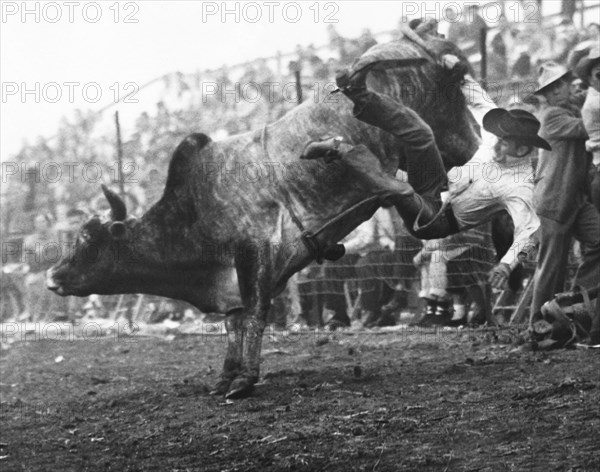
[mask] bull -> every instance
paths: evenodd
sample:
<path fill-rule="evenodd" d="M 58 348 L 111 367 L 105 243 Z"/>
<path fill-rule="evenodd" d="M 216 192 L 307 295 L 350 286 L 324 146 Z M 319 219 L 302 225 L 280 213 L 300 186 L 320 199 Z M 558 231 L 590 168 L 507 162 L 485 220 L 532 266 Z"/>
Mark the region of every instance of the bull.
<path fill-rule="evenodd" d="M 406 166 L 399 141 L 392 135 L 353 118 L 351 102 L 339 93 L 316 103 L 307 101 L 259 131 L 240 134 L 215 143 L 205 134 L 195 133 L 182 140 L 173 153 L 162 198 L 138 220 L 128 218 L 126 206 L 118 195 L 104 186 L 103 190 L 112 210 L 108 222 L 95 215 L 81 229 L 73 252 L 47 272 L 47 287 L 61 296 L 99 294 L 145 293 L 185 300 L 204 312 L 227 313 L 228 344 L 223 369 L 212 393 L 232 398 L 249 395 L 258 379 L 262 336 L 272 298 L 283 290 L 289 277 L 316 259 L 340 257 L 336 243 L 373 214 L 384 201 L 381 190 L 372 184 L 375 179 L 364 179 L 365 172 L 391 179 L 397 169 Z M 448 72 L 434 59 L 448 53 L 463 57 L 453 44 L 435 37 L 404 39 L 373 47 L 360 60 L 366 62 L 386 57 L 403 58 L 414 65 L 392 70 L 372 70 L 368 86 L 399 99 L 418 112 L 433 129 L 447 168 L 465 163 L 478 147 L 478 138 L 459 85 L 462 77 L 448 77 Z M 349 158 L 328 165 L 318 160 L 298 160 L 308 143 L 336 135 L 355 146 Z M 225 290 L 237 278 L 239 300 Z"/>

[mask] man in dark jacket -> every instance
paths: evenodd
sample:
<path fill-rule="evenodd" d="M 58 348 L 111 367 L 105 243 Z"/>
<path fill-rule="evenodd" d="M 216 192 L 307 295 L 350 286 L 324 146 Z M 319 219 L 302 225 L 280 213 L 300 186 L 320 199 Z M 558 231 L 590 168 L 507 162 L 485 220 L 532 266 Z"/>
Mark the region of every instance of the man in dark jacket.
<path fill-rule="evenodd" d="M 588 289 L 600 284 L 600 215 L 590 201 L 588 175 L 591 159 L 585 148 L 585 143 L 588 138 L 583 122 L 569 107 L 571 73 L 566 68 L 552 62 L 542 64 L 538 90 L 534 93 L 545 97 L 548 105 L 542 112 L 540 135 L 550 143 L 552 150 L 541 150 L 536 173 L 534 199 L 537 213 L 540 219 L 538 263 L 534 283 L 534 289 L 531 310 L 532 317 L 538 315 L 543 304 L 553 298 L 554 294 L 563 290 L 565 270 L 572 236 L 581 242 L 583 261 L 577 271 L 576 284 Z M 598 315 L 591 330 L 595 338 L 599 337 Z"/>

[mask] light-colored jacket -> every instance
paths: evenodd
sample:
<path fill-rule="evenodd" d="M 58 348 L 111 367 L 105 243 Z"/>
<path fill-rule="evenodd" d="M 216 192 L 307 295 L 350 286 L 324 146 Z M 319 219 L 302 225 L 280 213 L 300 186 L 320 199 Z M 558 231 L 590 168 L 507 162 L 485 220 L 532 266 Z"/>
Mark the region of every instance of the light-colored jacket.
<path fill-rule="evenodd" d="M 590 87 L 587 92 L 586 100 L 581 111 L 583 122 L 589 138 L 586 142 L 586 150 L 593 153 L 593 164 L 597 166 L 600 165 L 600 92 L 592 87 Z"/>
<path fill-rule="evenodd" d="M 489 145 L 483 144 L 469 162 L 462 166 L 452 168 L 448 175 L 451 207 L 461 230 L 477 226 L 489 221 L 494 215 L 503 210 L 507 210 L 514 222 L 514 242 L 501 261 L 512 266 L 517 265 L 519 253 L 529 253 L 534 245 L 532 237 L 539 227 L 540 223 L 533 204 L 533 168 L 531 164 L 531 155 L 522 158 L 508 157 L 503 161 L 495 161 L 495 152 Z"/>

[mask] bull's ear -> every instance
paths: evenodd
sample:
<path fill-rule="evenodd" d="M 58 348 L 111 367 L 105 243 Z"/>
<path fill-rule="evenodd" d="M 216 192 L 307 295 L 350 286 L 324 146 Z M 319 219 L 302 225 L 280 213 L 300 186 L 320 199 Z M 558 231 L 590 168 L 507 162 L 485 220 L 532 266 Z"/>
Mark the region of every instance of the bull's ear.
<path fill-rule="evenodd" d="M 127 228 L 125 224 L 121 221 L 116 221 L 111 223 L 109 227 L 109 231 L 111 235 L 114 239 L 121 240 L 126 239 L 127 233 Z"/>
<path fill-rule="evenodd" d="M 110 205 L 111 209 L 111 216 L 112 220 L 117 221 L 124 221 L 127 215 L 126 206 L 123 200 L 116 193 L 112 191 L 102 184 L 101 187 L 104 194 Z"/>

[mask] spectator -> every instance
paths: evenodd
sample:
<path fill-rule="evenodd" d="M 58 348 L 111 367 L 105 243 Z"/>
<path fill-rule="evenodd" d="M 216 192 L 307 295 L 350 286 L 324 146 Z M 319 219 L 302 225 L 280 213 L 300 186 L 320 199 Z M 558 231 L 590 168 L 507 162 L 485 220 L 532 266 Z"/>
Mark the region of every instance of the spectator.
<path fill-rule="evenodd" d="M 418 310 L 418 303 L 417 298 L 409 295 L 410 292 L 415 292 L 418 281 L 417 271 L 413 263 L 413 259 L 422 248 L 422 242 L 410 234 L 403 221 L 397 212 L 390 212 L 391 221 L 394 227 L 395 239 L 394 241 L 395 245 L 393 254 L 387 265 L 391 274 L 386 277 L 386 282 L 393 288 L 394 292 L 391 299 L 388 303 L 381 307 L 382 318 L 388 318 L 395 313 L 400 317 L 402 309 L 412 309 L 412 311 Z M 402 171 L 397 171 L 397 178 L 406 179 L 406 174 Z"/>
<path fill-rule="evenodd" d="M 72 208 L 67 211 L 65 221 L 57 223 L 55 229 L 61 249 L 64 251 L 72 251 L 75 244 L 78 232 L 86 221 L 88 216 L 86 212 L 78 208 Z M 82 316 L 87 299 L 83 298 L 70 296 L 65 298 L 60 299 L 57 303 L 65 318 L 72 320 L 76 317 Z"/>
<path fill-rule="evenodd" d="M 143 182 L 145 196 L 146 206 L 146 210 L 159 201 L 160 197 L 161 198 L 164 186 L 164 180 L 161 176 L 161 174 L 158 169 L 154 168 L 150 168 Z"/>
<path fill-rule="evenodd" d="M 358 45 L 359 55 L 363 54 L 365 52 L 373 46 L 377 45 L 377 41 L 374 37 L 370 30 L 366 28 L 367 29 L 363 29 L 361 34 L 357 41 L 358 41 Z"/>
<path fill-rule="evenodd" d="M 326 261 L 321 265 L 311 265 L 302 273 L 298 280 L 298 290 L 301 316 L 309 326 L 321 326 L 324 322 L 330 330 L 350 326 L 350 318 L 348 314 L 344 286 L 348 282 L 356 279 L 355 272 L 355 264 L 359 257 L 358 254 L 349 254 L 337 261 Z M 322 316 L 325 310 L 328 314 L 324 321 Z"/>
<path fill-rule="evenodd" d="M 451 29 L 455 28 L 455 24 L 459 21 L 459 16 L 457 10 L 451 5 L 446 6 L 443 13 L 438 26 L 438 31 L 441 36 L 445 38 L 449 39 L 450 35 L 455 35 L 455 32 L 450 33 Z"/>
<path fill-rule="evenodd" d="M 534 193 L 537 213 L 540 219 L 538 262 L 534 282 L 531 317 L 539 316 L 542 305 L 563 289 L 566 265 L 572 236 L 583 244 L 583 261 L 577 270 L 576 283 L 588 289 L 598 285 L 600 276 L 600 215 L 585 192 L 588 185 L 588 170 L 591 163 L 585 150 L 585 142 L 588 137 L 581 118 L 577 118 L 569 108 L 569 97 L 572 74 L 564 67 L 552 62 L 541 65 L 539 81 L 539 86 L 535 94 L 544 96 L 548 105 L 541 115 L 540 135 L 547 139 L 551 146 L 552 150 L 542 150 L 539 158 Z"/>
<path fill-rule="evenodd" d="M 23 242 L 23 255 L 29 269 L 25 279 L 25 311 L 21 316 L 22 320 L 37 321 L 44 319 L 46 314 L 50 314 L 56 304 L 57 296 L 45 288 L 45 271 L 58 261 L 58 243 L 55 230 L 54 231 L 52 217 L 48 214 L 38 214 L 34 219 L 34 233 L 26 236 Z"/>
<path fill-rule="evenodd" d="M 328 66 L 324 63 L 322 59 L 315 55 L 310 58 L 310 65 L 312 72 L 312 79 L 326 83 L 325 82 L 329 80 L 331 76 Z"/>
<path fill-rule="evenodd" d="M 418 253 L 414 259 L 414 263 L 421 271 L 421 291 L 419 295 L 426 303 L 425 313 L 415 325 L 424 327 L 437 326 L 458 326 L 467 323 L 467 312 L 453 314 L 453 298 L 449 292 L 451 287 L 455 293 L 457 287 L 470 294 L 478 310 L 476 322 L 484 323 L 491 316 L 490 305 L 490 292 L 487 280 L 487 273 L 493 265 L 493 254 L 489 247 L 490 231 L 488 226 L 484 232 L 474 229 L 441 239 L 425 241 L 422 251 Z"/>
<path fill-rule="evenodd" d="M 395 321 L 390 312 L 383 314 L 382 307 L 391 300 L 394 294 L 394 258 L 395 230 L 390 209 L 380 208 L 371 219 L 361 225 L 344 241 L 344 245 L 350 253 L 359 254 L 360 258 L 356 264 L 356 270 L 361 296 L 359 306 L 361 310 L 363 327 L 384 326 L 394 325 Z"/>
<path fill-rule="evenodd" d="M 572 20 L 568 18 L 563 18 L 559 23 L 555 29 L 555 38 L 552 45 L 552 51 L 546 60 L 554 61 L 560 63 L 565 63 L 570 52 L 577 44 L 579 40 L 579 34 Z"/>
<path fill-rule="evenodd" d="M 448 280 L 447 279 L 447 250 L 446 243 L 451 237 L 443 239 L 433 239 L 424 241 L 423 249 L 416 255 L 413 261 L 416 267 L 420 269 L 421 273 L 421 290 L 418 296 L 426 302 L 425 312 L 416 325 L 423 327 L 449 325 L 452 318 L 451 308 L 452 306 L 452 300 L 447 291 Z M 448 256 L 452 257 L 452 253 Z"/>
<path fill-rule="evenodd" d="M 339 60 L 341 64 L 347 64 L 351 62 L 352 58 L 348 57 L 346 50 L 346 40 L 338 33 L 333 25 L 329 24 L 327 27 L 328 36 L 331 49 L 336 50 L 339 55 Z"/>
<path fill-rule="evenodd" d="M 590 23 L 586 29 L 586 36 L 588 40 L 598 42 L 600 39 L 600 24 L 596 23 L 592 22 L 594 23 Z"/>
<path fill-rule="evenodd" d="M 491 48 L 491 53 L 488 58 L 489 62 L 489 68 L 488 77 L 494 80 L 502 80 L 506 79 L 508 73 L 506 52 L 507 54 L 506 45 L 504 41 L 502 32 L 498 32 L 493 38 L 490 44 Z"/>
<path fill-rule="evenodd" d="M 424 37 L 428 36 L 439 37 L 443 37 L 438 31 L 438 27 L 439 23 L 434 19 L 430 19 L 418 18 L 419 19 L 414 19 L 409 22 L 410 29 L 414 30 L 419 36 Z"/>
<path fill-rule="evenodd" d="M 526 46 L 522 46 L 517 59 L 512 67 L 511 76 L 514 79 L 521 79 L 530 76 L 531 72 L 531 56 L 527 50 Z"/>
<path fill-rule="evenodd" d="M 586 99 L 587 91 L 587 87 L 585 83 L 579 78 L 574 78 L 570 85 L 570 96 L 569 101 L 571 106 L 576 114 L 579 115 Z"/>
<path fill-rule="evenodd" d="M 589 138 L 586 142 L 586 149 L 593 154 L 593 159 L 591 193 L 592 201 L 598 211 L 600 211 L 600 48 L 595 48 L 590 51 L 587 57 L 582 58 L 577 65 L 575 72 L 581 80 L 589 86 L 586 99 L 582 109 L 582 117 L 584 125 L 588 134 Z"/>
<path fill-rule="evenodd" d="M 70 244 L 74 243 L 78 232 L 87 219 L 87 213 L 81 209 L 73 207 L 69 209 L 66 214 L 66 220 L 61 224 L 57 224 L 55 228 L 58 234 L 60 243 Z"/>
<path fill-rule="evenodd" d="M 479 14 L 479 5 L 474 4 L 470 4 L 461 16 L 459 21 L 451 24 L 448 30 L 448 39 L 459 47 L 467 58 L 472 61 L 479 55 L 480 51 L 479 41 L 482 30 L 488 31 L 488 27 L 485 21 Z"/>

